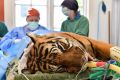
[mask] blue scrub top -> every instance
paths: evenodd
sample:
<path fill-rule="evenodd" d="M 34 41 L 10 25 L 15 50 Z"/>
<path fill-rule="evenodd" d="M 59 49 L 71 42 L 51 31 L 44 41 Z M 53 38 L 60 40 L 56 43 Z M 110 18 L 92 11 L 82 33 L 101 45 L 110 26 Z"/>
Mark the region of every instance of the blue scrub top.
<path fill-rule="evenodd" d="M 25 35 L 28 34 L 26 33 L 32 32 L 36 34 L 41 35 L 52 32 L 54 31 L 49 30 L 44 27 L 40 25 L 39 26 L 36 30 L 34 30 L 32 31 L 27 28 L 25 27 L 27 26 L 21 27 L 17 27 L 13 29 L 13 30 L 9 32 L 4 36 L 0 42 L 0 50 L 1 48 L 0 53 L 0 80 L 6 80 L 6 78 L 5 73 L 8 66 L 8 63 L 15 58 L 19 58 L 23 52 L 24 50 L 27 46 L 30 41 L 31 41 L 29 37 Z M 15 38 L 16 39 L 21 39 L 21 41 L 17 43 L 14 43 Z M 6 53 L 8 53 L 8 56 L 3 55 L 3 51 Z"/>
<path fill-rule="evenodd" d="M 17 27 L 13 29 L 13 30 L 9 32 L 1 39 L 0 44 L 0 48 L 1 50 L 6 52 L 7 49 L 11 47 L 14 43 L 14 40 L 17 39 L 21 39 L 25 38 L 27 33 L 32 32 L 34 32 L 38 30 L 49 30 L 44 27 L 40 25 L 38 27 L 36 30 L 31 30 L 26 27 L 28 25 L 23 26 L 25 27 Z"/>

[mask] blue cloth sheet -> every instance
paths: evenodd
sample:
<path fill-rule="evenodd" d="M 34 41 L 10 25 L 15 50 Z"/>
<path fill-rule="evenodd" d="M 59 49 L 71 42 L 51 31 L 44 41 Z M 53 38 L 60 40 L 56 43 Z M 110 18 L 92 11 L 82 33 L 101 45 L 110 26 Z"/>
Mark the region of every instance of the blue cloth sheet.
<path fill-rule="evenodd" d="M 31 31 L 27 31 L 27 29 L 25 33 L 23 32 L 22 31 L 23 28 L 16 28 L 16 29 L 10 32 L 4 37 L 3 38 L 0 42 L 0 49 L 1 47 L 0 54 L 0 80 L 6 80 L 5 75 L 6 70 L 8 66 L 8 64 L 11 60 L 15 58 L 19 58 L 23 52 L 23 50 L 27 47 L 28 43 L 32 40 L 27 36 L 25 35 L 27 34 L 24 34 L 29 32 Z M 35 31 L 33 31 L 33 33 L 41 35 L 48 33 L 54 32 L 46 29 L 39 29 Z M 21 38 L 21 41 L 17 43 L 12 42 L 16 39 L 18 39 Z M 6 54 L 7 52 L 7 56 L 6 57 L 3 53 L 3 50 Z M 15 34 L 13 35 L 11 37 L 11 34 Z M 18 36 L 18 32 L 20 32 L 19 34 Z"/>

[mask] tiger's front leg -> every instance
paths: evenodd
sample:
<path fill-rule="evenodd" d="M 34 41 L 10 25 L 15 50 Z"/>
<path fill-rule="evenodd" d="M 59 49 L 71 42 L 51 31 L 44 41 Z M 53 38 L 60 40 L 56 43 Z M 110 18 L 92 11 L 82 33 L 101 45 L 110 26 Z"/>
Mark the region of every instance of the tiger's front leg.
<path fill-rule="evenodd" d="M 83 64 L 84 60 L 82 58 L 82 54 L 80 54 L 80 50 L 79 52 L 78 47 L 74 47 L 64 53 L 62 54 L 58 54 L 54 60 L 53 59 L 52 64 L 56 65 L 60 65 L 65 68 L 65 72 L 73 73 L 77 73 L 80 69 L 81 71 L 81 67 Z"/>
<path fill-rule="evenodd" d="M 52 64 L 65 66 L 68 67 L 78 67 L 79 65 L 79 67 L 83 65 L 84 61 L 85 58 L 83 58 L 83 54 L 79 48 L 75 46 L 76 47 L 73 47 L 69 49 L 63 53 L 62 54 L 58 54 L 54 60 L 53 59 Z"/>

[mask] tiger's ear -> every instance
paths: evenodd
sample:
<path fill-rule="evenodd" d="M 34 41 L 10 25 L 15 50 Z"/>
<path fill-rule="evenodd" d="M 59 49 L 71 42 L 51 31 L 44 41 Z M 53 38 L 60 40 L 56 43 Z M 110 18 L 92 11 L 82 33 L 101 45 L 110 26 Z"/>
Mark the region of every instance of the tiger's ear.
<path fill-rule="evenodd" d="M 26 36 L 30 37 L 33 43 L 36 43 L 37 39 L 37 38 L 36 34 L 35 34 L 31 32 L 26 34 L 28 35 Z"/>

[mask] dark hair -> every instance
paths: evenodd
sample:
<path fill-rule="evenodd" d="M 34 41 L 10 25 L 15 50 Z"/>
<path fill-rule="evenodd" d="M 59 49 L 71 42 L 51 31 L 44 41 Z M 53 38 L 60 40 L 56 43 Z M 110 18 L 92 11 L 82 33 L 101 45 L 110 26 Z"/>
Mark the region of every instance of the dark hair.
<path fill-rule="evenodd" d="M 75 0 L 64 0 L 61 5 L 61 6 L 66 7 L 71 10 L 74 10 L 76 13 L 79 7 L 78 4 L 79 3 Z"/>

